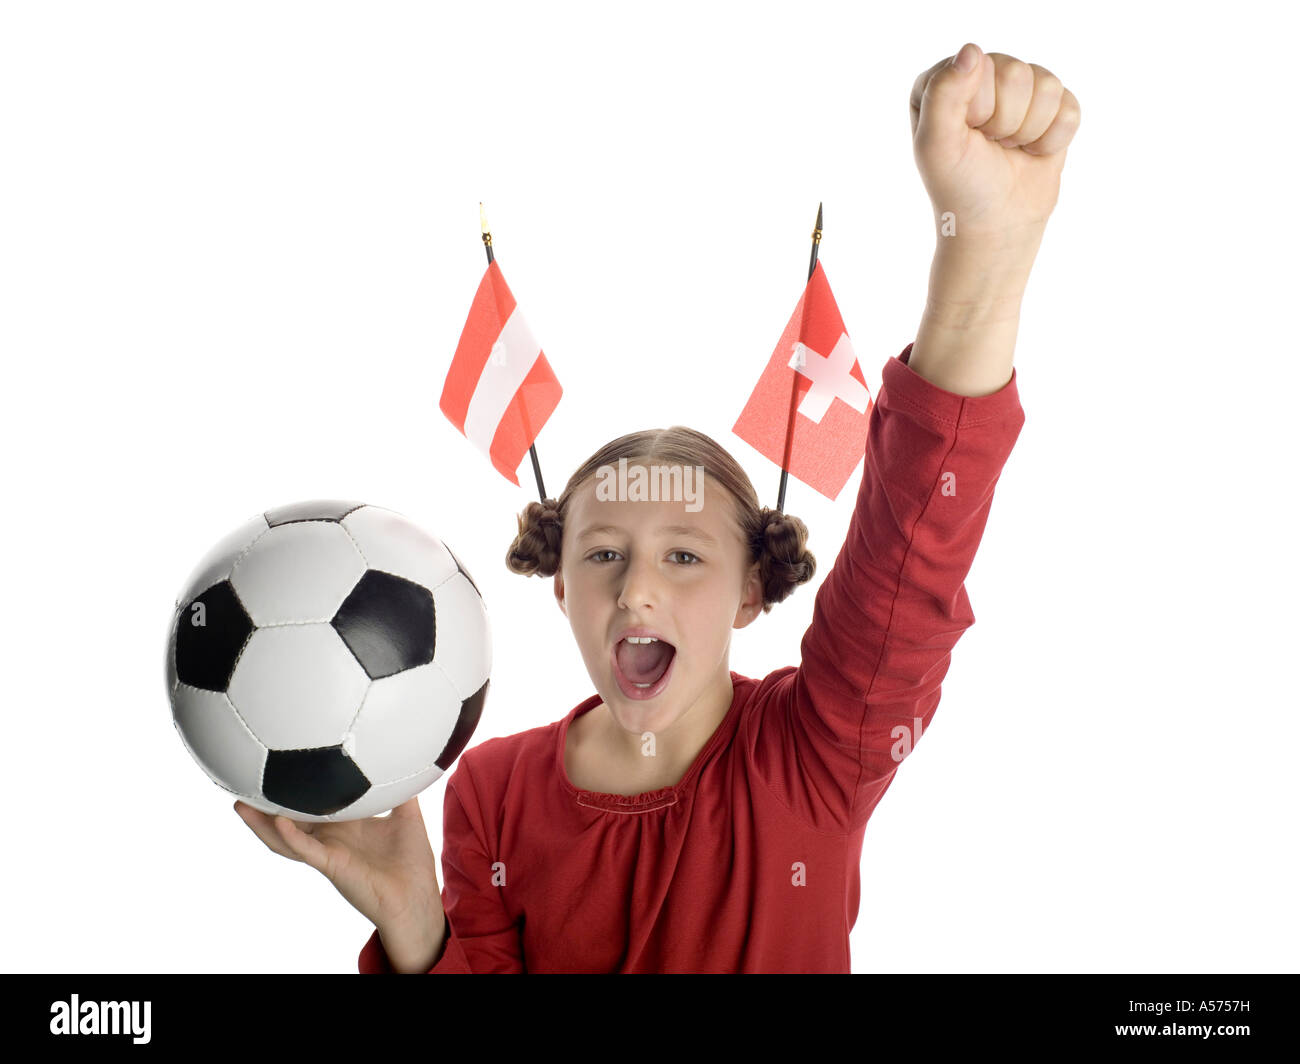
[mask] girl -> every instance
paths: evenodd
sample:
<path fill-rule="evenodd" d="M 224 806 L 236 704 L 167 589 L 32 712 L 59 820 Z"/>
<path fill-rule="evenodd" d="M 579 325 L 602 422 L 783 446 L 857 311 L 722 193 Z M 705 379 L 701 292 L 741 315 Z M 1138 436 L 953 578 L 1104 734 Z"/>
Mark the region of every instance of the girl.
<path fill-rule="evenodd" d="M 358 958 L 360 972 L 849 972 L 849 935 L 859 907 L 859 868 L 865 823 L 934 715 L 952 647 L 974 620 L 964 583 L 988 517 L 995 485 L 1024 422 L 1012 361 L 1020 298 L 1057 193 L 1065 150 L 1080 120 L 1077 101 L 1049 71 L 970 45 L 918 76 L 912 95 L 913 148 L 940 227 L 928 301 L 916 340 L 886 364 L 868 432 L 864 472 L 845 544 L 815 597 L 813 619 L 801 642 L 801 662 L 753 679 L 728 670 L 730 631 L 747 625 L 816 572 L 802 521 L 763 507 L 737 462 L 711 438 L 681 426 L 624 435 L 595 453 L 571 477 L 559 499 L 528 504 L 505 560 L 513 572 L 549 576 L 597 692 L 553 724 L 483 742 L 462 754 L 445 791 L 443 889 L 415 797 L 382 819 L 303 825 L 235 803 L 240 815 L 273 851 L 318 868 L 376 927 Z M 703 469 L 702 504 L 608 497 L 600 475 L 620 461 L 648 471 Z"/>

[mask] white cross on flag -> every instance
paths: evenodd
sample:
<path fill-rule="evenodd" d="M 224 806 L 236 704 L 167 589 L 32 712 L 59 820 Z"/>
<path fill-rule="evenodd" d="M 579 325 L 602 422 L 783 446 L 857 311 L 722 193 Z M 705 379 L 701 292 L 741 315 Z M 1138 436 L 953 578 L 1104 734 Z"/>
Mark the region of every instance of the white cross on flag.
<path fill-rule="evenodd" d="M 561 398 L 562 389 L 547 360 L 519 310 L 497 262 L 490 262 L 481 280 L 449 370 L 439 404 L 446 417 L 491 460 L 494 467 L 518 487 L 516 470 Z"/>
<path fill-rule="evenodd" d="M 824 271 L 819 260 L 756 387 L 733 428 L 733 432 L 794 477 L 835 501 L 864 455 L 873 400 L 864 380 Z"/>

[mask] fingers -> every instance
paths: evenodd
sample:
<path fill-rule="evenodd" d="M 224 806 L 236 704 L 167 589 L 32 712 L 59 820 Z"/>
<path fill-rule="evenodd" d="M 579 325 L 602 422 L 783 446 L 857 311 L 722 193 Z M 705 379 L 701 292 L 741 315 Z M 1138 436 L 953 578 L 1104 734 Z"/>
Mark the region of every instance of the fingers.
<path fill-rule="evenodd" d="M 976 66 L 969 72 L 960 71 L 953 64 L 955 56 L 947 57 L 920 74 L 914 82 L 909 103 L 913 137 L 928 140 L 948 137 L 985 123 L 994 112 L 997 101 L 995 87 L 997 53 L 982 54 L 977 47 Z"/>
<path fill-rule="evenodd" d="M 1007 147 L 1022 147 L 1028 154 L 1047 155 L 1063 150 L 1069 143 L 1080 122 L 1080 109 L 1076 98 L 1049 69 L 1001 53 L 981 53 L 976 70 L 966 76 L 952 66 L 953 57 L 947 57 L 919 75 L 913 85 L 909 106 L 914 138 L 923 119 L 932 113 L 940 123 L 956 122 L 957 112 L 964 110 L 964 125 Z"/>
<path fill-rule="evenodd" d="M 1027 153 L 1035 155 L 1051 155 L 1066 149 L 1071 142 L 1081 122 L 1081 109 L 1076 97 L 1067 89 L 1063 89 L 1059 105 L 1048 127 L 1037 139 L 1020 145 Z"/>
<path fill-rule="evenodd" d="M 967 117 L 967 123 L 993 141 L 1011 138 L 1026 120 L 1037 89 L 1035 72 L 1031 65 L 1013 57 L 1000 53 L 986 53 L 992 62 L 992 72 L 986 72 L 985 77 L 993 83 L 992 101 L 981 99 L 974 101 Z M 1050 123 L 1050 114 L 1054 113 L 1056 100 L 1049 100 L 1050 112 L 1042 116 L 1042 123 L 1033 136 L 1038 136 Z"/>
<path fill-rule="evenodd" d="M 233 806 L 238 815 L 269 849 L 286 858 L 311 863 L 305 859 L 299 839 L 308 837 L 283 816 L 272 817 L 240 801 L 236 801 Z M 281 820 L 290 827 L 287 833 L 280 825 Z M 317 840 L 312 840 L 318 848 L 321 844 Z"/>
<path fill-rule="evenodd" d="M 321 841 L 313 836 L 311 825 L 306 831 L 297 823 L 282 815 L 277 815 L 274 819 L 274 824 L 280 836 L 290 848 L 296 858 L 324 873 L 327 869 L 328 852 Z"/>
<path fill-rule="evenodd" d="M 269 849 L 289 859 L 297 859 L 295 855 L 280 838 L 269 818 L 264 814 L 237 800 L 234 804 L 234 809 L 247 826 Z"/>

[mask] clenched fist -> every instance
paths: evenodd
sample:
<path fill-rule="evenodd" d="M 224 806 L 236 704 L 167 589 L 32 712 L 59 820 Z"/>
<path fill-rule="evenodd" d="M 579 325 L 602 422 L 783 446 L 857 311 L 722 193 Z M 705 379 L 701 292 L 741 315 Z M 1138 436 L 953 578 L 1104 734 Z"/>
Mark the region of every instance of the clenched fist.
<path fill-rule="evenodd" d="M 910 109 L 915 161 L 940 223 L 950 211 L 957 235 L 984 234 L 1011 239 L 1044 226 L 1057 201 L 1066 151 L 1081 121 L 1078 99 L 1047 68 L 998 53 L 985 53 L 969 42 L 956 55 L 944 59 L 918 76 L 911 92 Z"/>

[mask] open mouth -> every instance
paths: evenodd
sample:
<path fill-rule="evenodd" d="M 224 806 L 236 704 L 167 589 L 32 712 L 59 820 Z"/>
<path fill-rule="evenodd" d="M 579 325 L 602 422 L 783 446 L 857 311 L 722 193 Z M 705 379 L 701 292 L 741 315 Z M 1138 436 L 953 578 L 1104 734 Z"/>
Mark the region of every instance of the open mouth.
<path fill-rule="evenodd" d="M 612 653 L 612 663 L 619 686 L 628 698 L 641 699 L 656 697 L 667 684 L 676 656 L 676 647 L 662 639 L 649 643 L 632 643 L 625 639 L 615 644 Z"/>

